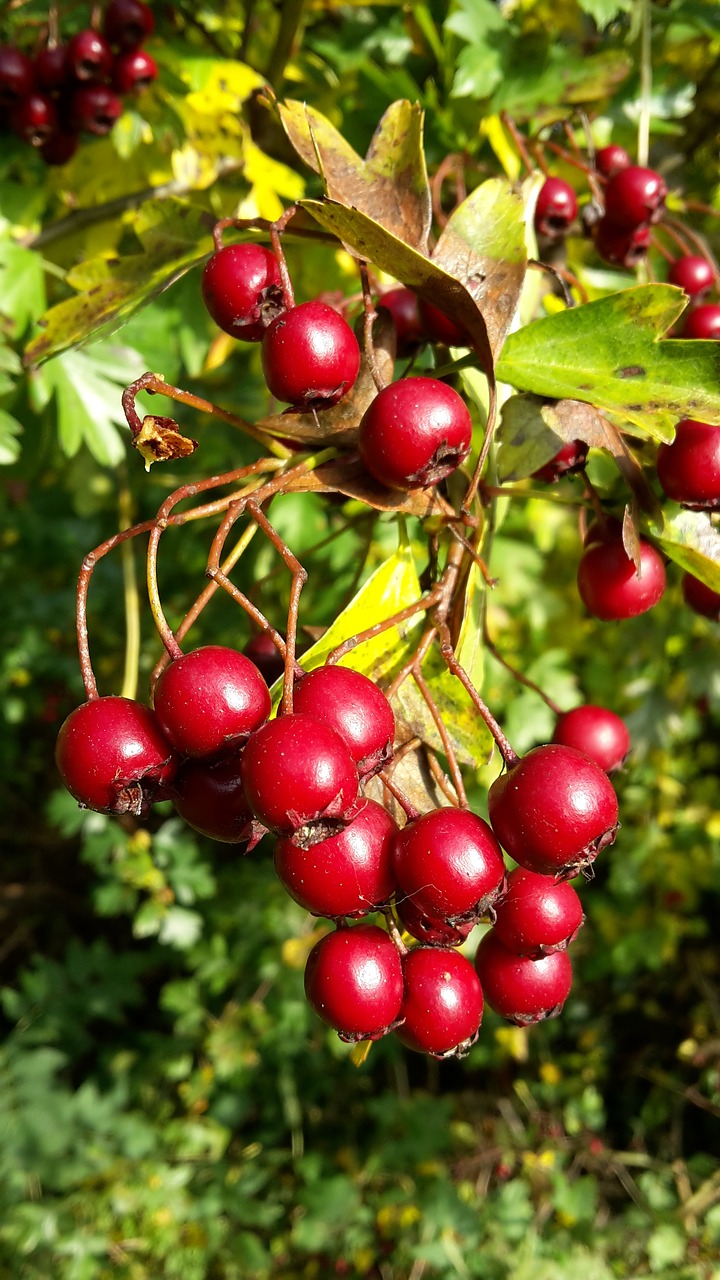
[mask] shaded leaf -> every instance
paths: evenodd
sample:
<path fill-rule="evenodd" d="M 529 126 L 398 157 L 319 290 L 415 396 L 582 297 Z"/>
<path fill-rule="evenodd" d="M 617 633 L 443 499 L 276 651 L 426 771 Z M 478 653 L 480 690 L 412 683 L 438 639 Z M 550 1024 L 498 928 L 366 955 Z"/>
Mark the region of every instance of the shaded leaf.
<path fill-rule="evenodd" d="M 670 507 L 664 509 L 659 520 L 644 521 L 644 526 L 664 553 L 683 569 L 702 581 L 714 591 L 720 592 L 720 531 L 713 524 L 707 513 L 690 511 L 680 508 L 674 510 Z"/>

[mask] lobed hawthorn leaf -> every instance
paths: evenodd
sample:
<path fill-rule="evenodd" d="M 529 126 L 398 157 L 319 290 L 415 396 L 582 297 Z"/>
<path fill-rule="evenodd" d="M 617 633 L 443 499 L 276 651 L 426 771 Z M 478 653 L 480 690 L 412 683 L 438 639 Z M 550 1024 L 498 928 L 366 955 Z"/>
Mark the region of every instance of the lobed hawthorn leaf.
<path fill-rule="evenodd" d="M 302 160 L 322 178 L 327 196 L 334 201 L 367 214 L 405 243 L 423 253 L 427 251 L 432 216 L 431 199 L 423 146 L 423 111 L 419 104 L 400 99 L 390 105 L 379 122 L 364 161 L 323 114 L 298 100 L 288 100 L 276 105 L 281 121 L 290 142 Z"/>
<path fill-rule="evenodd" d="M 714 591 L 720 592 L 720 532 L 707 513 L 691 511 L 671 505 L 660 512 L 657 518 L 643 521 L 643 526 L 664 553 L 684 570 L 701 580 Z"/>
<path fill-rule="evenodd" d="M 536 321 L 507 337 L 497 366 L 497 378 L 519 389 L 558 399 L 576 399 L 621 416 L 653 439 L 672 440 L 675 421 L 686 416 L 720 425 L 720 346 L 714 341 L 661 339 L 685 308 L 687 296 L 673 285 L 655 284 L 633 288 Z"/>

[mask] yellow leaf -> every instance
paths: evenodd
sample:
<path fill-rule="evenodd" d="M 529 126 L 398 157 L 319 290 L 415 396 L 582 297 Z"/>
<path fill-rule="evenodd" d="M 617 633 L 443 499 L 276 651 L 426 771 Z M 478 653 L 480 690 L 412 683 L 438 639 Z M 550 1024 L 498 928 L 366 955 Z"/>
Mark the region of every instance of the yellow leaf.
<path fill-rule="evenodd" d="M 499 115 L 494 115 L 485 118 L 480 124 L 480 135 L 486 137 L 490 145 L 508 178 L 514 183 L 518 180 L 521 169 L 520 157 L 510 142 Z"/>

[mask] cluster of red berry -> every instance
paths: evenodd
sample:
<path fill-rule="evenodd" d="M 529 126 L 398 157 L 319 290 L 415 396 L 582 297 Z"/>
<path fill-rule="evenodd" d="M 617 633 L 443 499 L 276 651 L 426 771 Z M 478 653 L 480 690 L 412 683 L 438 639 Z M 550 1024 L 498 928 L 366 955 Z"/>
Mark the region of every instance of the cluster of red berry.
<path fill-rule="evenodd" d="M 123 112 L 122 97 L 139 92 L 154 81 L 159 73 L 155 59 L 140 46 L 155 28 L 152 10 L 141 0 L 110 0 L 104 15 L 102 32 L 92 27 L 79 31 L 65 43 L 49 36 L 43 47 L 32 56 L 14 45 L 0 45 L 0 129 L 9 129 L 38 150 L 49 165 L 63 165 L 75 154 L 81 134 L 105 136 Z"/>

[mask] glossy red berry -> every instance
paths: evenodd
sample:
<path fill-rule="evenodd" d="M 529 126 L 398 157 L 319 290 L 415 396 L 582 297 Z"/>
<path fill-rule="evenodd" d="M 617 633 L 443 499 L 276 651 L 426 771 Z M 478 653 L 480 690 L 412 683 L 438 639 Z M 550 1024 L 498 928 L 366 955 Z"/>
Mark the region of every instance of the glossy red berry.
<path fill-rule="evenodd" d="M 440 345 L 465 347 L 470 345 L 471 340 L 464 328 L 433 303 L 422 297 L 419 301 L 419 312 L 425 338 L 432 343 Z"/>
<path fill-rule="evenodd" d="M 589 447 L 585 442 L 578 440 L 572 440 L 563 445 L 556 455 L 548 462 L 532 474 L 532 478 L 545 483 L 553 483 L 561 478 L 584 470 Z"/>
<path fill-rule="evenodd" d="M 449 807 L 431 811 L 406 824 L 396 837 L 393 852 L 394 871 L 401 894 L 411 898 L 415 907 L 426 916 L 453 921 L 457 919 L 477 919 L 489 909 L 498 898 L 504 886 L 505 867 L 501 849 L 489 825 L 481 818 L 466 810 Z"/>
<path fill-rule="evenodd" d="M 56 763 L 65 785 L 81 806 L 100 812 L 144 814 L 152 801 L 159 785 L 170 781 L 177 767 L 177 759 L 152 710 L 126 697 L 109 696 L 91 700 L 78 707 L 67 717 L 58 734 L 56 749 Z"/>
<path fill-rule="evenodd" d="M 173 783 L 172 798 L 177 813 L 190 826 L 202 834 L 220 842 L 237 844 L 250 842 L 255 834 L 253 816 L 245 797 L 240 774 L 240 758 L 238 754 L 218 761 L 190 760 L 183 763 Z"/>
<path fill-rule="evenodd" d="M 449 947 L 461 945 L 465 941 L 476 924 L 474 919 L 452 923 L 439 917 L 427 915 L 418 908 L 411 897 L 398 895 L 395 906 L 397 915 L 404 930 L 416 939 L 428 945 Z"/>
<path fill-rule="evenodd" d="M 483 1012 L 483 996 L 481 984 L 471 962 L 459 952 L 443 948 L 421 946 L 412 949 L 403 959 L 402 965 L 405 987 L 400 1016 L 403 1020 L 396 1030 L 397 1037 L 409 1048 L 439 1057 L 465 1055 L 477 1038 Z"/>
<path fill-rule="evenodd" d="M 572 187 L 562 179 L 550 177 L 545 180 L 538 196 L 534 218 L 535 228 L 539 235 L 551 239 L 556 239 L 565 234 L 577 214 L 578 206 L 576 194 Z"/>
<path fill-rule="evenodd" d="M 697 339 L 709 339 L 720 340 L 720 304 L 707 303 L 696 307 L 688 313 L 683 329 L 683 337 Z"/>
<path fill-rule="evenodd" d="M 112 81 L 113 87 L 118 94 L 125 95 L 141 92 L 148 88 L 158 77 L 158 67 L 154 58 L 144 50 L 140 49 L 119 54 L 114 60 L 112 68 Z"/>
<path fill-rule="evenodd" d="M 49 45 L 38 53 L 34 63 L 35 77 L 38 88 L 48 93 L 57 92 L 65 86 L 67 79 L 67 47 L 62 44 L 56 44 L 51 46 Z"/>
<path fill-rule="evenodd" d="M 309 715 L 336 730 L 349 747 L 361 778 L 367 778 L 378 772 L 391 759 L 395 729 L 394 715 L 389 702 L 377 685 L 365 675 L 350 668 L 329 664 L 303 676 L 296 682 L 294 690 L 294 711 Z"/>
<path fill-rule="evenodd" d="M 598 853 L 614 841 L 618 822 L 618 801 L 612 785 L 604 771 L 585 754 L 571 747 L 550 744 L 533 749 L 491 784 L 488 799 L 490 821 L 500 844 L 519 865 L 543 875 L 552 875 L 559 879 L 571 878 L 593 862 Z"/>
<path fill-rule="evenodd" d="M 360 802 L 357 816 L 338 833 L 304 850 L 288 836 L 277 839 L 274 853 L 275 869 L 282 884 L 293 899 L 312 914 L 331 918 L 364 916 L 388 902 L 395 889 L 391 855 L 392 840 L 398 830 L 397 823 L 381 805 L 369 799 Z"/>
<path fill-rule="evenodd" d="M 631 157 L 623 147 L 617 144 L 610 144 L 597 150 L 595 156 L 595 162 L 598 172 L 606 178 L 611 178 L 617 173 L 631 166 Z"/>
<path fill-rule="evenodd" d="M 384 388 L 371 403 L 359 425 L 358 446 L 364 466 L 381 483 L 391 488 L 401 488 L 434 485 L 453 472 L 469 453 L 472 434 L 472 420 L 464 401 L 452 388 L 434 378 L 407 377 Z"/>
<path fill-rule="evenodd" d="M 247 642 L 242 651 L 257 667 L 269 688 L 284 674 L 284 659 L 268 634 L 258 633 Z"/>
<path fill-rule="evenodd" d="M 677 259 L 672 265 L 668 275 L 668 282 L 681 288 L 689 295 L 694 298 L 706 292 L 713 286 L 715 278 L 713 268 L 706 258 L 698 255 L 688 255 Z"/>
<path fill-rule="evenodd" d="M 674 440 L 669 444 L 661 444 L 658 450 L 656 462 L 658 478 L 665 493 L 672 499 L 690 508 L 711 510 L 720 506 L 720 427 L 690 419 L 684 419 L 677 424 Z"/>
<path fill-rule="evenodd" d="M 70 114 L 73 127 L 79 131 L 96 136 L 106 136 L 123 113 L 122 100 L 109 88 L 100 84 L 87 84 L 76 90 L 71 100 Z"/>
<path fill-rule="evenodd" d="M 565 950 L 577 935 L 584 919 L 581 902 L 574 888 L 568 882 L 556 882 L 552 877 L 535 873 L 519 866 L 508 877 L 506 893 L 496 908 L 496 916 L 493 927 L 495 938 L 511 951 L 519 955 L 537 958 L 558 950 Z"/>
<path fill-rule="evenodd" d="M 154 16 L 151 9 L 141 0 L 110 0 L 105 12 L 103 32 L 110 43 L 126 51 L 133 51 L 154 31 Z"/>
<path fill-rule="evenodd" d="M 250 342 L 261 342 L 268 323 L 277 317 L 278 309 L 283 307 L 280 276 L 276 256 L 261 245 L 246 243 L 226 246 L 213 253 L 204 267 L 201 283 L 203 300 L 210 315 L 218 326 L 233 337 Z"/>
<path fill-rule="evenodd" d="M 269 390 L 279 400 L 300 408 L 325 407 L 338 402 L 355 383 L 360 368 L 360 352 L 356 337 L 344 318 L 330 306 L 318 301 L 310 301 L 285 311 L 275 319 L 263 336 L 261 353 L 263 370 Z"/>
<path fill-rule="evenodd" d="M 630 230 L 646 222 L 653 223 L 659 220 L 664 210 L 667 187 L 663 178 L 652 169 L 631 165 L 615 174 L 608 182 L 605 191 L 606 218 L 617 226 Z"/>
<path fill-rule="evenodd" d="M 649 226 L 643 225 L 630 229 L 618 227 L 606 218 L 601 218 L 594 228 L 594 241 L 597 252 L 604 261 L 612 265 L 619 266 L 627 270 L 631 270 L 645 259 L 651 240 L 651 232 Z"/>
<path fill-rule="evenodd" d="M 35 74 L 32 60 L 14 45 L 0 45 L 0 109 L 11 109 L 32 92 L 35 84 Z"/>
<path fill-rule="evenodd" d="M 556 744 L 574 747 L 587 755 L 607 773 L 614 772 L 622 766 L 630 750 L 631 743 L 629 732 L 625 723 L 618 715 L 609 709 L 591 704 L 584 704 L 558 716 L 552 740 Z"/>
<path fill-rule="evenodd" d="M 40 153 L 47 164 L 53 166 L 60 166 L 65 164 L 74 156 L 79 144 L 78 136 L 74 133 L 55 130 L 40 147 Z"/>
<path fill-rule="evenodd" d="M 572 967 L 567 951 L 556 951 L 536 959 L 520 956 L 503 946 L 491 928 L 482 940 L 476 953 L 475 966 L 481 982 L 486 1002 L 497 1013 L 519 1026 L 536 1023 L 559 1014 L 569 994 L 572 983 Z"/>
<path fill-rule="evenodd" d="M 66 51 L 66 64 L 67 74 L 82 82 L 98 82 L 104 80 L 109 76 L 113 63 L 112 51 L 109 43 L 101 34 L 91 29 L 85 29 L 75 34 L 68 43 Z"/>
<path fill-rule="evenodd" d="M 53 99 L 46 94 L 32 92 L 18 103 L 12 113 L 12 126 L 19 137 L 32 146 L 41 147 L 57 129 L 57 112 Z"/>
<path fill-rule="evenodd" d="M 342 928 L 322 938 L 310 952 L 305 971 L 305 990 L 308 1001 L 316 1013 L 339 1033 L 341 1039 L 349 1041 L 380 1038 L 394 1026 L 398 1018 L 403 998 L 403 972 L 399 953 L 388 934 L 376 925 L 359 924 L 348 928 Z"/>
<path fill-rule="evenodd" d="M 682 581 L 682 591 L 685 602 L 695 613 L 715 621 L 720 621 L 720 593 L 715 591 L 699 579 L 689 573 L 684 573 Z"/>
<path fill-rule="evenodd" d="M 419 308 L 419 300 L 416 292 L 401 286 L 387 291 L 378 298 L 377 306 L 386 308 L 392 316 L 396 329 L 398 354 L 402 356 L 410 354 L 421 344 L 425 336 Z"/>
<path fill-rule="evenodd" d="M 647 541 L 640 539 L 640 574 L 626 552 L 620 536 L 587 546 L 579 562 L 577 580 L 579 593 L 584 604 L 592 615 L 604 621 L 625 619 L 640 615 L 656 605 L 664 593 L 666 582 L 665 566 L 659 552 Z"/>
<path fill-rule="evenodd" d="M 244 749 L 241 767 L 246 796 L 258 820 L 277 834 L 294 835 L 298 842 L 307 845 L 326 838 L 352 819 L 358 791 L 357 769 L 348 747 L 336 731 L 306 715 L 292 714 L 273 719 L 252 735 Z"/>
<path fill-rule="evenodd" d="M 155 711 L 165 734 L 180 754 L 194 758 L 208 757 L 233 749 L 244 741 L 267 720 L 271 709 L 270 693 L 256 666 L 243 654 L 223 646 L 209 645 L 187 653 L 173 660 L 160 675 L 155 688 L 154 699 Z"/>

